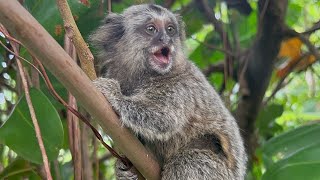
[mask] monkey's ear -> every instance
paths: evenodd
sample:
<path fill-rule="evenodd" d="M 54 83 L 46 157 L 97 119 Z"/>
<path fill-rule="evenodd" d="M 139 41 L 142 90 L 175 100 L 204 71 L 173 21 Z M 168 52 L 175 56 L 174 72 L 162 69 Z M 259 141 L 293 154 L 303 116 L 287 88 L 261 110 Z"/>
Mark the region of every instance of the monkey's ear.
<path fill-rule="evenodd" d="M 178 14 L 175 14 L 175 16 L 177 20 L 179 27 L 179 33 L 180 39 L 182 43 L 184 42 L 186 37 L 185 28 L 185 24 L 182 18 L 183 17 Z"/>
<path fill-rule="evenodd" d="M 124 23 L 124 17 L 121 15 L 113 13 L 111 13 L 104 19 L 102 25 L 88 37 L 92 45 L 99 50 L 108 49 L 109 49 L 121 39 L 124 34 L 125 30 Z"/>
<path fill-rule="evenodd" d="M 111 13 L 107 15 L 103 21 L 105 24 L 111 24 L 109 23 L 114 24 L 114 23 L 117 24 L 123 22 L 124 19 L 122 15 L 115 13 Z"/>

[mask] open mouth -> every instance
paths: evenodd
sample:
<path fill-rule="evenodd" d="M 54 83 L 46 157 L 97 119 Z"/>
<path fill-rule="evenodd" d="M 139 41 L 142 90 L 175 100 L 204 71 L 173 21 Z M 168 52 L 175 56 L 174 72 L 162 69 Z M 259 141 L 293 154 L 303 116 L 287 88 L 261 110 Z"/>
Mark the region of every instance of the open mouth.
<path fill-rule="evenodd" d="M 155 52 L 153 54 L 158 62 L 161 64 L 165 65 L 169 64 L 170 60 L 169 55 L 170 57 L 170 49 L 167 47 L 162 47 L 162 48 Z"/>

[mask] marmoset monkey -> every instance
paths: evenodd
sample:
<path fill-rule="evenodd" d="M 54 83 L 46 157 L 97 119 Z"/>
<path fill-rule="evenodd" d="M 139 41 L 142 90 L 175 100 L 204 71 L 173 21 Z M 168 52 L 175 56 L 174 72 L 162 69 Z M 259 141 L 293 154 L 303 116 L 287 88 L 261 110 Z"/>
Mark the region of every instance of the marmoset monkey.
<path fill-rule="evenodd" d="M 183 22 L 179 16 L 160 6 L 147 4 L 149 5 L 136 5 L 128 8 L 121 14 L 109 14 L 102 25 L 92 34 L 90 38 L 93 45 L 96 49 L 102 76 L 93 83 L 103 93 L 114 109 L 118 113 L 123 124 L 134 132 L 148 149 L 154 153 L 162 169 L 161 175 L 163 180 L 208 180 L 212 179 L 223 180 L 239 180 L 244 179 L 246 168 L 246 156 L 242 139 L 236 121 L 224 106 L 219 96 L 198 68 L 187 59 L 183 51 L 183 43 L 185 36 Z M 116 173 L 118 179 L 137 179 L 136 175 L 118 168 Z"/>

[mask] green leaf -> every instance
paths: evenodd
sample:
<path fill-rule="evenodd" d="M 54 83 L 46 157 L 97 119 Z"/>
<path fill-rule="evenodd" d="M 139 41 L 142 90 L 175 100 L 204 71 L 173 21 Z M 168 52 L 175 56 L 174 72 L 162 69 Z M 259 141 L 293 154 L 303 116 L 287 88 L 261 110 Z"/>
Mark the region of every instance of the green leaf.
<path fill-rule="evenodd" d="M 263 175 L 262 180 L 283 180 L 287 179 L 294 180 L 319 180 L 320 174 L 320 170 L 319 172 L 320 166 L 320 162 L 312 162 L 310 163 L 302 163 L 290 164 L 288 165 L 275 170 L 272 175 L 268 176 L 264 176 Z"/>
<path fill-rule="evenodd" d="M 56 1 L 48 0 L 29 0 L 24 3 L 25 8 L 29 10 L 29 11 L 39 22 L 55 39 L 61 42 L 63 38 L 64 32 L 63 22 L 57 7 Z M 78 27 L 81 31 L 83 36 L 86 37 L 88 32 L 92 30 L 98 23 L 104 15 L 103 11 L 100 15 L 98 12 L 100 1 L 89 0 L 89 6 L 86 5 L 77 0 L 68 0 L 69 5 L 71 9 L 72 13 L 76 20 L 76 22 L 82 24 Z M 102 3 L 100 7 L 106 7 Z M 83 26 L 84 22 L 86 26 Z"/>
<path fill-rule="evenodd" d="M 211 73 L 209 77 L 208 78 L 208 79 L 213 86 L 217 89 L 218 89 L 222 86 L 224 79 L 224 77 L 222 73 Z"/>
<path fill-rule="evenodd" d="M 266 136 L 272 134 L 279 129 L 279 127 L 275 122 L 275 120 L 276 118 L 281 116 L 284 110 L 283 105 L 276 104 L 272 104 L 267 106 L 260 111 L 258 116 L 257 119 L 256 126 L 258 127 L 260 135 Z"/>
<path fill-rule="evenodd" d="M 266 173 L 263 175 L 263 179 L 274 179 L 275 174 L 277 177 L 280 173 L 281 177 L 286 177 L 282 174 L 285 172 L 279 171 L 281 172 L 276 172 L 280 169 L 286 169 L 286 167 L 298 164 L 320 163 L 320 155 L 319 157 L 320 151 L 320 143 L 316 143 L 309 146 L 304 147 L 282 160 L 281 160 L 267 169 Z"/>
<path fill-rule="evenodd" d="M 34 171 L 36 170 L 36 166 L 31 164 L 31 163 L 19 157 L 9 164 L 0 174 L 0 179 L 11 179 L 9 180 L 17 179 L 21 179 L 24 177 L 32 175 L 30 174 L 35 174 Z"/>
<path fill-rule="evenodd" d="M 316 143 L 320 143 L 320 123 L 316 123 L 318 124 L 314 124 L 306 126 L 301 127 L 288 132 L 282 134 L 269 140 L 263 147 L 263 152 L 267 155 L 265 156 L 273 157 L 274 160 L 284 159 L 302 149 Z"/>
<path fill-rule="evenodd" d="M 0 129 L 0 140 L 19 155 L 24 158 L 32 162 L 40 164 L 42 163 L 42 158 L 39 147 L 38 142 L 36 138 L 34 128 L 29 111 L 25 97 L 22 97 L 16 106 L 13 112 L 8 119 L 3 125 Z M 41 130 L 42 137 L 45 147 L 49 161 L 56 159 L 63 142 L 63 128 L 61 123 L 60 118 L 56 110 L 46 96 L 40 91 L 36 89 L 30 89 L 30 94 L 35 111 L 38 122 Z"/>
<path fill-rule="evenodd" d="M 183 21 L 185 22 L 187 29 L 186 27 L 186 32 L 187 36 L 191 35 L 199 31 L 200 31 L 203 26 L 204 22 L 204 17 L 202 13 L 195 7 L 197 6 L 193 6 L 187 13 L 182 14 L 183 16 Z"/>
<path fill-rule="evenodd" d="M 246 17 L 236 15 L 236 17 L 234 16 L 231 17 L 233 22 L 236 24 L 236 27 L 239 34 L 239 40 L 242 46 L 246 47 L 250 47 L 252 45 L 252 41 L 253 41 L 256 35 L 257 29 L 257 11 L 255 10 L 253 11 L 252 11 L 250 15 Z"/>
<path fill-rule="evenodd" d="M 289 3 L 288 8 L 286 19 L 287 24 L 290 26 L 291 26 L 298 22 L 297 20 L 301 17 L 302 12 L 303 8 L 301 5 L 293 3 Z"/>

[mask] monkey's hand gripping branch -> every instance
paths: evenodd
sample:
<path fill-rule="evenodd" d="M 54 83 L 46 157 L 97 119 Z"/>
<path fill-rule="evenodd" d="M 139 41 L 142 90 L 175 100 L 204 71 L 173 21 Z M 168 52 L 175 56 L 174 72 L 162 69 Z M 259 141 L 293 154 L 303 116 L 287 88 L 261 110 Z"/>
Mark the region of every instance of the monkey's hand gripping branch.
<path fill-rule="evenodd" d="M 119 109 L 116 107 L 119 107 L 119 103 L 118 103 L 123 95 L 122 95 L 119 83 L 116 80 L 112 79 L 103 78 L 99 78 L 95 80 L 94 79 L 93 83 L 96 87 L 107 99 L 112 106 L 118 115 L 119 113 Z"/>

